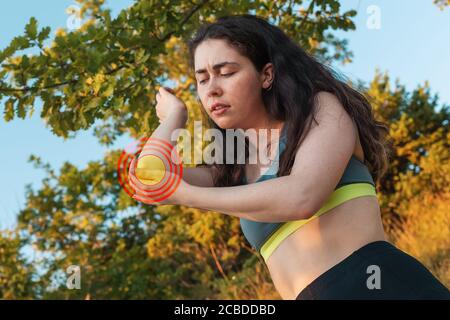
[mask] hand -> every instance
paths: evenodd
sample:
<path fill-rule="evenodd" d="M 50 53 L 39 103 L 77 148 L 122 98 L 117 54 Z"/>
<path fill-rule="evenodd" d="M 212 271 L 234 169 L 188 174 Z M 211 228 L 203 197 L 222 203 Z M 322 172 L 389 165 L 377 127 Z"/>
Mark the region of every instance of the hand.
<path fill-rule="evenodd" d="M 156 106 L 156 114 L 158 117 L 160 123 L 170 116 L 175 115 L 180 117 L 184 117 L 187 121 L 187 114 L 188 116 L 187 108 L 184 102 L 174 95 L 176 94 L 173 89 L 166 87 L 160 87 L 156 96 L 157 103 Z"/>
<path fill-rule="evenodd" d="M 191 185 L 186 182 L 179 176 L 167 171 L 164 175 L 169 175 L 169 179 L 173 180 L 179 185 L 174 189 L 170 187 L 170 192 L 174 192 L 170 196 L 158 202 L 156 202 L 151 198 L 147 192 L 158 190 L 160 187 L 161 183 L 149 184 L 142 183 L 136 175 L 136 166 L 137 162 L 134 157 L 129 168 L 128 179 L 129 183 L 132 187 L 135 193 L 134 192 L 133 198 L 141 202 L 148 203 L 146 204 L 163 205 L 171 204 L 173 205 L 184 204 L 191 189 Z M 165 196 L 163 194 L 157 197 L 160 198 Z"/>

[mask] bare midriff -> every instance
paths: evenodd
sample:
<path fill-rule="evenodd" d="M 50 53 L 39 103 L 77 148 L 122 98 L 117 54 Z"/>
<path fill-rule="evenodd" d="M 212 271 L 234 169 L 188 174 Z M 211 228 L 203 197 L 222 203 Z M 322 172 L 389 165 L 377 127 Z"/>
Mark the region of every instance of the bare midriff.
<path fill-rule="evenodd" d="M 380 216 L 380 212 L 377 198 L 370 196 L 362 196 L 348 201 L 332 209 L 301 227 L 290 235 L 275 249 L 266 262 L 274 284 L 278 292 L 283 299 L 295 299 L 304 288 L 320 275 L 347 257 L 354 251 L 371 242 L 379 240 L 386 240 Z"/>

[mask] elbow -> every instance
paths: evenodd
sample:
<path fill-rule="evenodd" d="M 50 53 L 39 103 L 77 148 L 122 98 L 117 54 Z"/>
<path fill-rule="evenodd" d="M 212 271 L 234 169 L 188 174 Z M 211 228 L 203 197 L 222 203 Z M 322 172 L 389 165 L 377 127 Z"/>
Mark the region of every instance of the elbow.
<path fill-rule="evenodd" d="M 292 221 L 308 219 L 313 216 L 316 211 L 317 210 L 313 209 L 309 202 L 306 198 L 300 197 L 296 201 L 292 201 L 292 205 L 291 205 L 289 210 L 287 210 L 287 217 L 286 221 Z"/>
<path fill-rule="evenodd" d="M 279 222 L 286 222 L 291 221 L 302 220 L 310 218 L 315 212 L 311 205 L 312 205 L 310 199 L 312 199 L 309 192 L 305 190 L 303 184 L 299 186 L 298 179 L 292 179 L 288 185 L 283 197 L 279 197 L 278 205 L 280 209 L 280 212 L 283 212 L 283 216 L 279 217 L 283 220 Z"/>
<path fill-rule="evenodd" d="M 303 220 L 308 219 L 314 215 L 314 212 L 304 207 L 298 206 L 300 207 L 295 208 L 291 210 L 286 221 L 290 221 Z"/>

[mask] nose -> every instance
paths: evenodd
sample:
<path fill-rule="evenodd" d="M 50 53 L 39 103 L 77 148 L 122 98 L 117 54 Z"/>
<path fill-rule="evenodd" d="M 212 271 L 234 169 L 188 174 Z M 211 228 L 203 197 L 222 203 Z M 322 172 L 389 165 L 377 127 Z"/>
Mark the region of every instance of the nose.
<path fill-rule="evenodd" d="M 215 77 L 211 77 L 208 83 L 206 91 L 207 93 L 207 97 L 218 96 L 222 95 L 222 90 L 219 84 L 218 85 L 218 81 Z"/>

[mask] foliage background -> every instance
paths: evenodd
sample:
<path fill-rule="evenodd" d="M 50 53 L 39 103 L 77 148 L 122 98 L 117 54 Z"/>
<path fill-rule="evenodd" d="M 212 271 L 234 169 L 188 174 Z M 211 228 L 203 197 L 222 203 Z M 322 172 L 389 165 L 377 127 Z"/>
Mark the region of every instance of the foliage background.
<path fill-rule="evenodd" d="M 26 205 L 18 214 L 18 222 L 14 229 L 0 231 L 0 298 L 8 299 L 279 299 L 262 260 L 250 247 L 240 231 L 238 219 L 212 212 L 179 206 L 146 206 L 133 201 L 117 184 L 116 165 L 121 150 L 110 150 L 101 161 L 91 161 L 85 168 L 79 168 L 68 161 L 57 172 L 37 155 L 30 155 L 30 162 L 46 175 L 37 188 L 26 187 Z M 185 42 L 201 24 L 224 14 L 255 13 L 278 25 L 302 46 L 325 63 L 350 63 L 353 57 L 347 42 L 334 34 L 353 30 L 355 11 L 343 11 L 336 0 L 296 1 L 136 1 L 114 18 L 101 0 L 78 0 L 84 24 L 74 32 L 60 28 L 52 39 L 49 28 L 40 26 L 36 19 L 31 18 L 24 31 L 0 51 L 0 95 L 4 121 L 11 122 L 30 117 L 38 100 L 44 105 L 39 115 L 56 136 L 69 140 L 78 132 L 92 128 L 99 143 L 109 147 L 125 133 L 136 139 L 154 130 L 158 123 L 153 107 L 156 84 L 171 81 L 190 110 L 188 128 L 193 131 L 193 121 L 201 119 L 200 107 L 195 99 L 195 80 L 187 67 Z M 392 243 L 421 260 L 445 285 L 450 286 L 450 227 L 449 108 L 439 104 L 437 96 L 432 94 L 428 82 L 409 91 L 398 81 L 393 83 L 388 74 L 377 71 L 370 83 L 352 83 L 371 100 L 377 118 L 389 123 L 395 150 L 389 172 L 377 187 L 384 225 Z M 66 290 L 64 269 L 74 264 L 82 267 L 82 290 Z M 449 1 L 433 1 L 444 11 Z M 24 249 L 33 250 L 33 256 L 25 254 Z"/>

